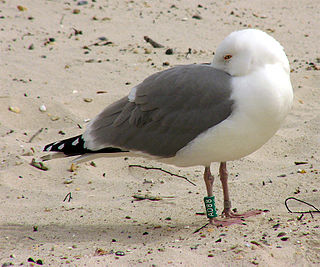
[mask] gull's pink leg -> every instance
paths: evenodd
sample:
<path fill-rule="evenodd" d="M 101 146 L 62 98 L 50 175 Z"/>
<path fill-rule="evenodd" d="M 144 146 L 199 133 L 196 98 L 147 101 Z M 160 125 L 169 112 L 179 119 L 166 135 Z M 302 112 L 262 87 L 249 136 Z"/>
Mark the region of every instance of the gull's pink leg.
<path fill-rule="evenodd" d="M 213 187 L 214 177 L 211 173 L 210 171 L 210 167 L 205 167 L 204 175 L 204 179 L 206 186 L 207 191 L 207 195 L 210 197 L 213 196 Z M 216 218 L 209 218 L 209 223 L 218 226 L 226 226 L 237 223 L 239 224 L 243 223 L 242 222 L 241 218 L 235 218 L 229 219 L 231 218 L 220 220 Z"/>
<path fill-rule="evenodd" d="M 210 171 L 210 167 L 205 167 L 204 176 L 204 180 L 206 185 L 207 193 L 208 197 L 209 197 L 213 196 L 213 187 L 214 177 L 211 173 Z"/>
<path fill-rule="evenodd" d="M 239 214 L 237 214 L 231 211 L 231 203 L 229 195 L 228 184 L 228 174 L 226 164 L 226 162 L 222 162 L 221 161 L 219 170 L 220 178 L 222 185 L 224 200 L 224 211 L 223 209 L 222 215 L 226 217 L 227 218 L 246 218 L 248 217 L 257 215 L 262 213 L 262 211 L 258 210 L 249 211 L 245 213 Z"/>

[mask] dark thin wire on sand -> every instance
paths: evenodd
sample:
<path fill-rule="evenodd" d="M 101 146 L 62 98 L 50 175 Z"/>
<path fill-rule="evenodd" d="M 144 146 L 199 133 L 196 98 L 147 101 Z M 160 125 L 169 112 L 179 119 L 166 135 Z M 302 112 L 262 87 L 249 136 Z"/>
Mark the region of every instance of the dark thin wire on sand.
<path fill-rule="evenodd" d="M 309 213 L 313 219 L 313 214 L 311 213 L 320 213 L 320 209 L 319 209 L 313 205 L 305 201 L 298 199 L 294 197 L 288 197 L 285 201 L 285 205 L 288 211 L 288 212 L 293 213 L 297 213 L 302 215 L 297 219 L 300 220 L 301 220 L 304 214 Z M 315 210 L 303 211 L 292 211 L 288 206 L 288 200 L 294 200 L 302 203 L 313 208 Z"/>
<path fill-rule="evenodd" d="M 157 167 L 149 167 L 140 165 L 132 164 L 133 165 L 129 165 L 129 167 L 137 167 L 149 170 L 158 170 L 170 175 L 173 176 L 184 179 L 185 180 L 194 186 L 196 186 L 196 184 L 191 181 L 186 177 L 176 174 L 170 172 L 161 168 Z"/>

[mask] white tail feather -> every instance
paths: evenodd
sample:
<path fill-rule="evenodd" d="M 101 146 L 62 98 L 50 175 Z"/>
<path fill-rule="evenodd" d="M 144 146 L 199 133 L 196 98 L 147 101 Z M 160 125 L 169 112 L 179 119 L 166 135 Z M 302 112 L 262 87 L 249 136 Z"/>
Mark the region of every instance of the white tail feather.
<path fill-rule="evenodd" d="M 57 153 L 53 153 L 45 155 L 39 158 L 43 161 L 47 161 L 53 159 L 59 158 L 63 158 L 67 156 L 64 153 L 60 152 L 55 152 Z"/>

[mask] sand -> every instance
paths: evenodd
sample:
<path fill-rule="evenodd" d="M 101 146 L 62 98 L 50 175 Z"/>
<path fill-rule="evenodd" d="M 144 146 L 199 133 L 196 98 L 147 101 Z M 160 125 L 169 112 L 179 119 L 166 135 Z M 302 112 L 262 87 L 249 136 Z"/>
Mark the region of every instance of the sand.
<path fill-rule="evenodd" d="M 320 19 L 320 2 L 308 0 L 278 1 L 166 1 L 115 1 L 89 0 L 87 4 L 77 6 L 78 1 L 52 1 L 0 0 L 0 136 L 0 264 L 28 265 L 28 258 L 42 261 L 45 265 L 96 266 L 290 266 L 303 266 L 320 265 L 320 214 L 290 214 L 283 203 L 287 197 L 295 197 L 319 207 L 320 203 L 320 70 Z M 228 163 L 230 175 L 230 188 L 233 204 L 239 212 L 254 208 L 269 210 L 263 214 L 246 220 L 245 225 L 234 225 L 223 228 L 208 227 L 194 234 L 194 231 L 206 223 L 206 216 L 195 214 L 204 212 L 203 199 L 205 188 L 202 178 L 203 167 L 178 168 L 139 158 L 100 159 L 79 165 L 72 173 L 70 159 L 57 159 L 45 163 L 50 169 L 45 172 L 30 165 L 31 160 L 42 155 L 41 148 L 47 143 L 82 133 L 88 120 L 96 115 L 107 105 L 127 94 L 133 86 L 152 73 L 179 64 L 210 62 L 215 49 L 222 39 L 231 32 L 249 27 L 264 30 L 276 38 L 284 47 L 291 64 L 293 85 L 295 93 L 294 105 L 283 126 L 272 139 L 257 152 L 241 160 Z M 129 167 L 130 163 L 158 167 L 188 177 L 196 186 L 182 179 L 156 171 Z M 217 174 L 218 164 L 212 164 L 212 169 L 216 176 L 215 189 L 218 211 L 222 209 L 222 190 Z M 146 200 L 134 201 L 133 195 L 138 193 L 158 196 L 175 196 L 157 201 Z M 311 208 L 292 200 L 289 203 L 292 210 L 305 211 Z M 143 40 L 145 35 L 162 44 L 165 48 L 154 48 Z M 70 191 L 72 195 L 70 202 L 63 200 Z M 173 49 L 173 55 L 165 55 L 168 48 Z M 46 111 L 38 110 L 44 104 Z M 299 166 L 294 162 L 305 162 Z"/>

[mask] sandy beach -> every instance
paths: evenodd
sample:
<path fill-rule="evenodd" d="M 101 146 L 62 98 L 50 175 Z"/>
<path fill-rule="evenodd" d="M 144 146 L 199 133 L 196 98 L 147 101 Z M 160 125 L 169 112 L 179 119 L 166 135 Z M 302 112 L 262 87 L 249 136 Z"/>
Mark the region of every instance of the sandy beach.
<path fill-rule="evenodd" d="M 320 266 L 320 214 L 289 213 L 285 205 L 286 198 L 294 197 L 320 208 L 320 2 L 309 0 L 275 1 L 167 1 L 105 1 L 99 0 L 77 1 L 54 1 L 0 0 L 0 137 L 0 265 L 5 266 L 15 265 L 89 266 Z M 193 233 L 208 221 L 204 213 L 203 198 L 206 194 L 203 178 L 203 167 L 180 168 L 141 158 L 101 158 L 71 167 L 71 159 L 58 159 L 46 162 L 47 171 L 30 165 L 33 158 L 38 159 L 43 155 L 42 147 L 51 142 L 83 133 L 88 122 L 109 104 L 128 94 L 131 88 L 149 75 L 176 65 L 210 62 L 217 46 L 230 32 L 246 28 L 258 28 L 270 34 L 282 44 L 290 62 L 292 83 L 295 95 L 293 107 L 284 124 L 272 139 L 256 152 L 238 161 L 228 162 L 231 196 L 234 207 L 240 212 L 255 208 L 265 210 L 262 215 L 246 219 L 245 224 L 218 228 L 210 226 Z M 224 206 L 220 181 L 216 179 L 214 190 L 219 214 Z M 129 166 L 134 164 L 162 169 L 187 177 L 195 186 L 183 179 L 155 170 L 148 170 Z M 312 207 L 290 199 L 288 203 L 292 211 L 309 211 Z M 133 196 L 139 194 L 154 196 L 159 200 L 136 200 Z M 145 35 L 164 46 L 156 49 L 144 40 Z M 219 164 L 215 163 L 211 167 L 216 178 Z"/>

